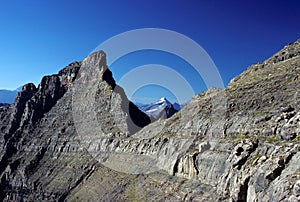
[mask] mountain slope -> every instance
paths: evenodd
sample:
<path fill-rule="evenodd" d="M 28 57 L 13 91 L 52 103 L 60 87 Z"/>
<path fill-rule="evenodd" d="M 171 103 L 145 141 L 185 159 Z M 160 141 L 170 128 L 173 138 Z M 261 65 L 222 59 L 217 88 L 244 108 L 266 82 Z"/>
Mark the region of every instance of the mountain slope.
<path fill-rule="evenodd" d="M 101 70 L 102 74 L 98 78 L 98 85 L 103 87 L 97 93 L 97 110 L 106 112 L 103 115 L 99 114 L 98 118 L 105 116 L 106 120 L 103 130 L 112 131 L 121 135 L 126 135 L 136 130 L 136 126 L 131 126 L 131 122 L 125 119 L 130 115 L 133 121 L 139 120 L 138 127 L 150 123 L 150 119 L 131 104 L 124 95 L 120 87 L 114 86 L 114 81 L 109 70 L 105 66 L 106 60 L 103 52 L 98 52 L 89 57 L 81 63 L 77 62 L 71 64 L 62 70 L 57 75 L 45 76 L 37 89 L 33 84 L 28 84 L 24 86 L 22 91 L 18 93 L 16 101 L 11 107 L 0 108 L 0 114 L 1 120 L 0 125 L 1 131 L 0 142 L 1 146 L 0 159 L 0 167 L 1 179 L 0 196 L 1 200 L 6 200 L 21 201 L 25 199 L 34 199 L 35 201 L 52 200 L 63 200 L 71 190 L 79 184 L 91 171 L 100 166 L 79 144 L 80 138 L 76 131 L 72 114 L 73 107 L 80 107 L 75 105 L 74 98 L 80 99 L 69 89 L 77 87 L 74 82 L 76 77 L 82 77 L 84 72 L 80 70 L 90 67 Z M 111 110 L 119 116 L 122 114 L 122 128 L 117 128 L 121 124 L 107 122 Z M 108 99 L 114 96 L 114 100 L 108 112 L 105 103 L 101 99 Z M 122 109 L 127 103 L 130 108 Z M 113 85 L 116 91 L 107 90 L 112 88 Z M 31 187 L 29 190 L 24 187 Z M 93 134 L 89 134 L 92 138 Z"/>
<path fill-rule="evenodd" d="M 150 120 L 131 103 L 127 99 L 122 89 L 116 86 L 111 73 L 106 67 L 106 61 L 104 52 L 97 52 L 88 57 L 81 63 L 73 63 L 55 75 L 44 77 L 38 89 L 32 84 L 25 85 L 12 106 L 0 108 L 0 200 L 5 201 L 143 201 L 295 201 L 300 200 L 300 150 L 300 110 L 299 83 L 300 67 L 300 40 L 289 45 L 264 62 L 253 65 L 230 83 L 226 89 L 211 89 L 196 96 L 179 112 L 170 118 L 149 124 Z"/>
<path fill-rule="evenodd" d="M 162 97 L 157 102 L 149 104 L 139 106 L 139 109 L 145 113 L 149 116 L 155 118 L 155 119 L 162 118 L 168 118 L 170 117 L 180 110 L 180 106 L 176 103 L 175 107 L 177 107 L 177 109 L 175 109 L 173 104 L 168 100 L 166 98 Z"/>
<path fill-rule="evenodd" d="M 17 94 L 21 89 L 16 89 L 18 90 L 12 90 L 14 91 L 8 90 L 0 90 L 0 103 L 4 103 L 11 104 L 13 103 L 15 98 Z"/>

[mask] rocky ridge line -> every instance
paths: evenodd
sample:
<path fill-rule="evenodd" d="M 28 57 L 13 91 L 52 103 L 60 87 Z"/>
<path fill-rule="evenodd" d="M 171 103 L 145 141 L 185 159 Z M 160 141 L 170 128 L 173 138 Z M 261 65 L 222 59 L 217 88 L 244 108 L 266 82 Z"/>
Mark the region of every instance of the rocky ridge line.
<path fill-rule="evenodd" d="M 41 85 L 36 89 L 31 83 L 25 87 L 11 107 L 0 109 L 0 147 L 0 180 L 0 198 L 4 201 L 22 201 L 26 200 L 45 201 L 93 201 L 97 200 L 130 201 L 134 200 L 151 201 L 195 201 L 199 200 L 216 201 L 296 201 L 300 199 L 300 175 L 299 171 L 300 147 L 299 142 L 300 130 L 299 87 L 300 64 L 298 40 L 258 66 L 253 65 L 231 82 L 226 89 L 212 89 L 195 96 L 192 101 L 179 112 L 169 119 L 155 122 L 149 125 L 142 122 L 143 129 L 130 131 L 128 126 L 130 115 L 128 108 L 129 103 L 121 89 L 116 88 L 111 72 L 106 69 L 105 53 L 101 52 L 95 53 L 76 65 L 71 65 L 62 73 L 43 79 Z M 86 139 L 82 141 L 82 134 L 78 134 L 78 123 L 74 124 L 74 91 L 69 89 L 77 88 L 76 81 L 80 81 L 82 66 L 93 69 L 99 68 L 95 101 L 87 110 L 95 109 L 97 120 L 102 130 L 100 142 L 96 132 L 86 134 Z M 151 159 L 160 170 L 153 173 L 135 175 L 118 172 L 103 166 L 89 154 L 100 152 L 121 153 L 140 158 Z M 119 156 L 107 156 L 107 159 L 100 158 L 108 167 L 115 168 L 121 164 L 113 160 Z M 148 163 L 142 164 L 134 158 L 126 164 L 144 169 L 153 166 Z M 282 61 L 274 61 L 275 55 L 281 55 L 283 51 L 289 56 Z M 33 112 L 39 108 L 41 112 Z M 86 129 L 92 126 L 84 125 Z M 120 121 L 121 125 L 116 120 Z"/>

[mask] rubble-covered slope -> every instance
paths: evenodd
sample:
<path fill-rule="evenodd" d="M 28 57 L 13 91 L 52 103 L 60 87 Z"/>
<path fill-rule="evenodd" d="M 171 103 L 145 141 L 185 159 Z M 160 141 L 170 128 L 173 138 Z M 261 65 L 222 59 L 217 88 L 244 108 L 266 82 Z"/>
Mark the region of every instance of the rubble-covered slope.
<path fill-rule="evenodd" d="M 300 40 L 289 45 L 264 62 L 253 65 L 239 76 L 232 80 L 226 89 L 212 89 L 195 96 L 190 103 L 172 117 L 149 124 L 150 120 L 131 103 L 127 99 L 122 89 L 115 84 L 110 71 L 106 67 L 105 54 L 101 52 L 94 53 L 81 63 L 73 63 L 56 75 L 44 77 L 38 88 L 31 84 L 26 85 L 18 95 L 14 104 L 9 107 L 0 107 L 0 199 L 6 201 L 166 201 L 300 201 L 300 108 Z M 98 69 L 97 74 L 89 74 L 92 69 Z"/>

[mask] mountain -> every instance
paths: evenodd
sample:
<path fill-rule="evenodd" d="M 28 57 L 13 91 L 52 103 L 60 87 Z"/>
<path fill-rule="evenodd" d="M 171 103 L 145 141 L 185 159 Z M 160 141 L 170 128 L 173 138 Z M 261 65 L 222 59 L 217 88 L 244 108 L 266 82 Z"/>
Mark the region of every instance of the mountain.
<path fill-rule="evenodd" d="M 22 90 L 19 88 L 17 89 L 12 91 L 10 90 L 0 90 L 0 103 L 4 103 L 11 104 L 13 103 L 18 92 Z"/>
<path fill-rule="evenodd" d="M 265 61 L 253 65 L 240 75 L 232 80 L 225 90 L 212 88 L 195 96 L 184 108 L 170 118 L 150 123 L 149 117 L 142 112 L 128 100 L 122 88 L 116 85 L 111 73 L 106 64 L 106 55 L 103 51 L 94 53 L 82 61 L 70 64 L 57 74 L 44 77 L 38 87 L 33 84 L 26 84 L 18 94 L 14 103 L 8 107 L 0 107 L 0 201 L 7 201 L 300 201 L 300 195 L 300 121 L 300 84 L 299 80 L 300 70 L 300 39 L 294 43 L 288 45 Z"/>
<path fill-rule="evenodd" d="M 179 111 L 186 105 L 182 104 L 181 105 L 176 102 L 174 103 L 173 104 L 173 108 L 178 111 Z"/>
<path fill-rule="evenodd" d="M 0 107 L 9 107 L 10 105 L 11 104 L 4 103 L 0 103 Z"/>
<path fill-rule="evenodd" d="M 166 98 L 162 97 L 157 102 L 149 104 L 144 104 L 146 105 L 139 104 L 138 108 L 149 116 L 155 118 L 153 119 L 164 118 L 169 118 L 181 109 L 179 104 L 175 103 L 173 104 L 168 100 Z M 177 109 L 174 108 L 176 107 Z"/>

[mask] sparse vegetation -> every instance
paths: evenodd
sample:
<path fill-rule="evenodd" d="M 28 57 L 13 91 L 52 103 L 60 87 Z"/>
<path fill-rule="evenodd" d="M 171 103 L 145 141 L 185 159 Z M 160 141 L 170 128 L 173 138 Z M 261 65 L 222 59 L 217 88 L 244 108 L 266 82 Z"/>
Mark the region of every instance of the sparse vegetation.
<path fill-rule="evenodd" d="M 296 143 L 300 143 L 300 135 L 298 135 L 290 142 Z"/>
<path fill-rule="evenodd" d="M 257 154 L 249 161 L 249 165 L 254 165 L 254 163 L 256 163 L 258 159 L 259 159 L 263 156 L 262 155 L 258 153 L 259 154 Z"/>
<path fill-rule="evenodd" d="M 135 202 L 146 201 L 145 199 L 146 197 L 144 196 L 140 199 L 137 195 L 137 189 L 136 191 L 137 186 L 137 182 L 138 180 L 139 179 L 135 178 L 132 183 L 128 190 L 126 196 L 128 197 L 126 198 L 130 200 L 128 201 Z M 140 191 L 139 194 L 141 194 Z"/>
<path fill-rule="evenodd" d="M 266 141 L 268 143 L 276 143 L 281 141 L 277 139 L 275 135 L 271 135 L 273 136 L 268 137 Z"/>
<path fill-rule="evenodd" d="M 242 141 L 246 139 L 250 139 L 250 137 L 248 133 L 243 133 L 245 134 L 241 133 L 240 134 L 232 135 L 230 136 L 232 141 L 234 142 L 232 143 L 237 143 Z"/>

